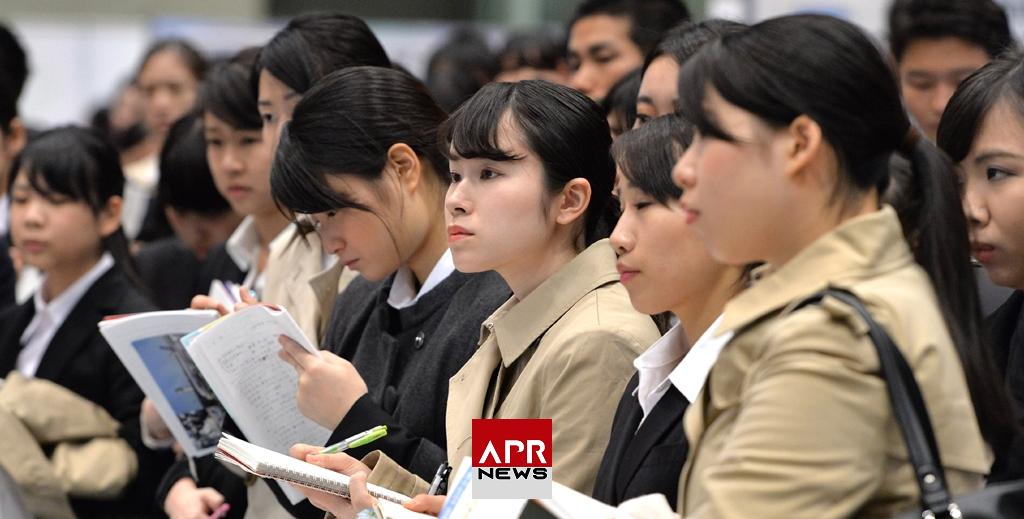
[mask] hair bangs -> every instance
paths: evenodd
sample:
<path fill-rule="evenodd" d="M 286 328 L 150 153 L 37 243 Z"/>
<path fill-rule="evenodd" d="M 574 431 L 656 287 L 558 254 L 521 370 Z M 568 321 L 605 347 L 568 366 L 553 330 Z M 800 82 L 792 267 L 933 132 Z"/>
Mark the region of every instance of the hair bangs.
<path fill-rule="evenodd" d="M 1007 101 L 1024 117 L 1024 66 L 1021 62 L 1022 53 L 1011 51 L 982 68 L 964 80 L 948 103 L 939 125 L 936 142 L 941 149 L 946 152 L 953 162 L 959 163 L 969 154 L 985 116 L 1001 101 Z"/>
<path fill-rule="evenodd" d="M 515 124 L 510 112 L 514 90 L 513 83 L 495 83 L 484 87 L 479 93 L 468 100 L 444 123 L 441 130 L 442 140 L 442 152 L 449 160 L 482 158 L 497 161 L 508 161 L 522 159 L 499 146 L 498 140 L 499 132 L 504 127 Z"/>
<path fill-rule="evenodd" d="M 14 180 L 19 172 L 24 172 L 32 189 L 50 200 L 63 199 L 85 202 L 96 214 L 105 206 L 107 197 L 102 195 L 95 186 L 100 185 L 100 175 L 99 166 L 91 153 L 73 133 L 87 133 L 82 129 L 65 127 L 43 133 L 25 149 L 13 165 L 11 174 L 8 181 L 8 193 L 13 186 Z M 123 188 L 123 175 L 118 185 L 111 185 L 111 196 L 120 195 Z M 115 157 L 101 157 L 108 162 L 105 166 L 120 169 Z"/>
<path fill-rule="evenodd" d="M 311 165 L 305 149 L 290 137 L 287 124 L 282 130 L 280 141 L 273 162 L 271 174 L 271 191 L 276 204 L 291 218 L 295 218 L 296 213 L 312 214 L 347 208 L 370 210 L 365 205 L 341 196 L 327 184 L 326 174 L 322 169 Z"/>

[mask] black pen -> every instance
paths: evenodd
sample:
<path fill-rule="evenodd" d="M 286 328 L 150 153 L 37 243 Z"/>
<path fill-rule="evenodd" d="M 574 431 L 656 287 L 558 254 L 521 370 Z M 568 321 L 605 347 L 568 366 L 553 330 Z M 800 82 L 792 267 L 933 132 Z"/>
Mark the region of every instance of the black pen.
<path fill-rule="evenodd" d="M 451 471 L 451 467 L 446 461 L 439 465 L 439 466 L 428 491 L 428 495 L 440 495 L 445 493 L 447 485 L 447 479 Z"/>

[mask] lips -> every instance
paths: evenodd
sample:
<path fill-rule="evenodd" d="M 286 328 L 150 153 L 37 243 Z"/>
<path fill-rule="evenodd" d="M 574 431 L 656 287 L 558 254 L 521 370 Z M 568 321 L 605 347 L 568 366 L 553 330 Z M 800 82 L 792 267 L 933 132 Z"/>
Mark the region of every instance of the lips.
<path fill-rule="evenodd" d="M 641 272 L 619 262 L 616 266 L 618 272 L 620 276 L 620 282 L 624 284 L 636 277 L 640 273 Z"/>
<path fill-rule="evenodd" d="M 474 235 L 468 231 L 464 228 L 460 226 L 455 225 L 451 225 L 447 227 L 448 239 L 448 243 L 451 244 L 458 242 Z"/>
<path fill-rule="evenodd" d="M 985 243 L 973 242 L 971 247 L 972 251 L 972 255 L 979 263 L 983 264 L 991 263 L 995 256 L 996 250 L 994 246 Z"/>
<path fill-rule="evenodd" d="M 37 240 L 26 240 L 21 243 L 19 248 L 24 251 L 28 253 L 38 253 L 44 250 L 47 246 L 46 242 L 41 241 Z"/>
<path fill-rule="evenodd" d="M 227 187 L 227 191 L 228 195 L 235 196 L 241 196 L 246 195 L 252 191 L 251 187 L 236 185 L 232 185 Z"/>

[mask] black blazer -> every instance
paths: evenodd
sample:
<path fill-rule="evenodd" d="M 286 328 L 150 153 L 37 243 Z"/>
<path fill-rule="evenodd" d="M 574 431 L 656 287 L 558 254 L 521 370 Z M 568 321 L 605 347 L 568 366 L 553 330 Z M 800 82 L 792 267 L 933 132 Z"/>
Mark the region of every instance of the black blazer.
<path fill-rule="evenodd" d="M 594 498 L 614 506 L 628 499 L 654 493 L 664 494 L 672 507 L 676 507 L 680 474 L 689 449 L 682 423 L 683 414 L 689 403 L 673 385 L 659 401 L 638 431 L 643 412 L 637 397 L 632 394 L 638 388 L 639 376 L 638 372 L 631 378 L 621 398 L 614 418 L 610 439 L 599 469 L 593 492 Z"/>
<path fill-rule="evenodd" d="M 987 334 L 995 362 L 1001 371 L 1011 395 L 1019 423 L 1024 426 L 1024 292 L 1017 290 L 986 321 Z M 1018 437 L 1014 442 L 1009 452 L 995 452 L 995 460 L 989 479 L 990 483 L 1013 480 L 1024 478 L 1024 439 L 1019 432 Z"/>
<path fill-rule="evenodd" d="M 246 274 L 240 270 L 227 253 L 223 244 L 213 248 L 204 260 L 200 261 L 184 243 L 176 237 L 169 237 L 145 245 L 135 258 L 140 276 L 147 287 L 154 302 L 161 310 L 175 310 L 188 308 L 193 297 L 198 294 L 207 294 L 212 280 L 217 279 L 242 283 Z"/>
<path fill-rule="evenodd" d="M 111 416 L 122 424 L 121 434 L 137 453 L 139 460 L 139 475 L 118 501 L 103 501 L 71 499 L 72 508 L 79 517 L 136 517 L 157 516 L 150 502 L 160 477 L 172 460 L 169 452 L 155 453 L 142 445 L 139 427 L 139 411 L 143 394 L 98 330 L 97 325 L 105 316 L 154 310 L 153 305 L 142 296 L 116 265 L 98 279 L 81 298 L 54 336 L 39 364 L 36 377 L 52 381 L 103 407 Z M 7 308 L 0 316 L 0 374 L 5 375 L 16 368 L 17 358 L 21 349 L 20 337 L 34 316 L 34 302 L 30 300 L 23 304 Z"/>

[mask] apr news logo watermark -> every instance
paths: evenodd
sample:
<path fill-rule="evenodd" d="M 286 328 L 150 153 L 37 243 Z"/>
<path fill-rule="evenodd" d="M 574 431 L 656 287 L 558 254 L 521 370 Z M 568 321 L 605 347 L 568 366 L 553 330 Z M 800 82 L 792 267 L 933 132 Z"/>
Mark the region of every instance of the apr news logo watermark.
<path fill-rule="evenodd" d="M 552 491 L 552 419 L 473 419 L 472 424 L 472 495 L 474 499 L 550 499 Z"/>

